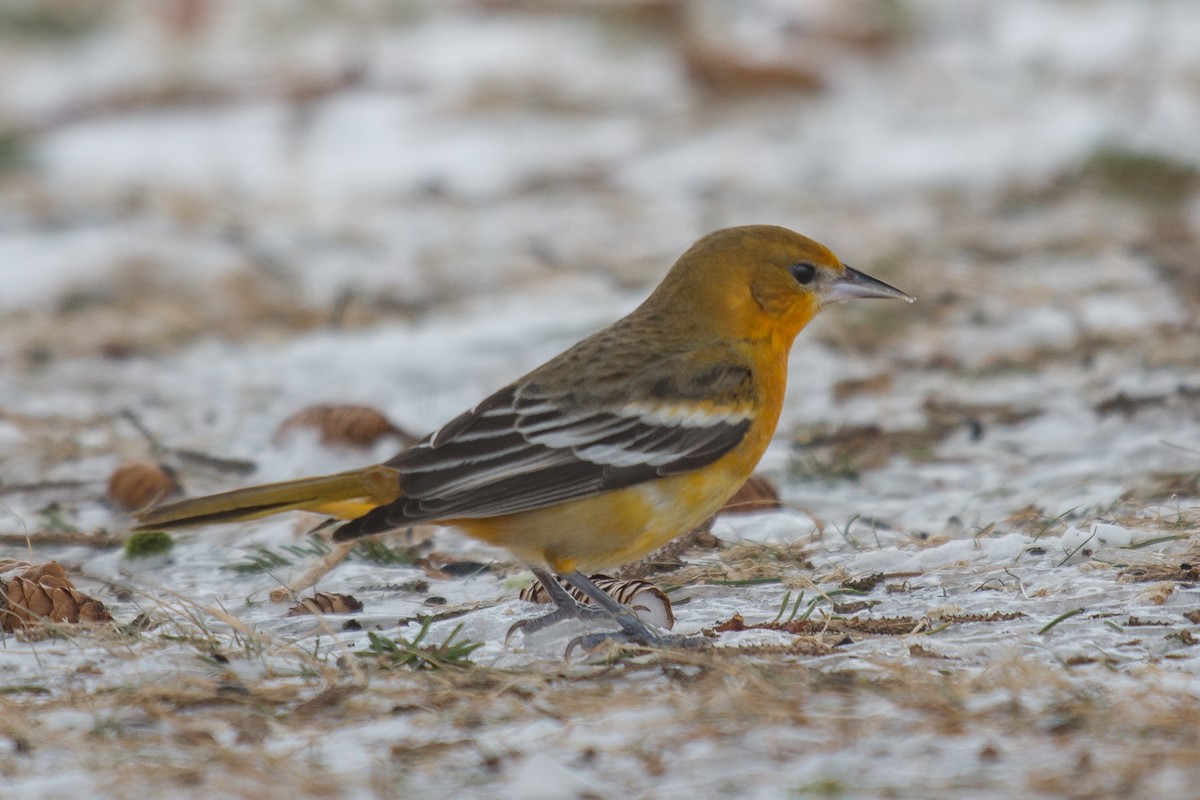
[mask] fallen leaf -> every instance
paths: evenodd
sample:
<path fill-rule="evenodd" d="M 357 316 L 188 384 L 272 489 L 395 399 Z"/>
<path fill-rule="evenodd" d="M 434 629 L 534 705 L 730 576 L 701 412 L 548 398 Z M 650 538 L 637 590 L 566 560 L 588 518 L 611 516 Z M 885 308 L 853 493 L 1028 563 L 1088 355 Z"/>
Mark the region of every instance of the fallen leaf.
<path fill-rule="evenodd" d="M 123 463 L 116 468 L 110 476 L 107 489 L 107 496 L 110 502 L 125 510 L 131 511 L 143 509 L 168 496 L 178 492 L 179 485 L 173 470 L 161 464 L 146 460 L 137 460 Z"/>
<path fill-rule="evenodd" d="M 321 444 L 329 446 L 348 446 L 358 448 L 369 448 L 385 437 L 396 437 L 406 448 L 418 441 L 416 437 L 398 427 L 380 412 L 371 407 L 359 405 L 330 405 L 324 404 L 306 407 L 286 418 L 276 430 L 273 440 L 278 443 L 299 431 L 306 429 L 316 431 Z"/>
<path fill-rule="evenodd" d="M 752 475 L 724 505 L 717 513 L 752 513 L 777 509 L 782 505 L 778 491 L 771 481 L 762 475 Z"/>

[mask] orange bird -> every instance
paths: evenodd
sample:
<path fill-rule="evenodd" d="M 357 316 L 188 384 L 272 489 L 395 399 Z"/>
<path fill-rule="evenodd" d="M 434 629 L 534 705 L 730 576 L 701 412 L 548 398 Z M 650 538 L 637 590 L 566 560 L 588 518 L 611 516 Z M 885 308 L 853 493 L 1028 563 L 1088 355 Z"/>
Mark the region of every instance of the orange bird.
<path fill-rule="evenodd" d="M 711 517 L 751 474 L 774 433 L 784 400 L 789 350 L 797 334 L 824 307 L 851 298 L 912 298 L 898 289 L 847 266 L 823 245 L 782 227 L 755 225 L 719 230 L 700 239 L 681 256 L 654 292 L 634 311 L 483 400 L 411 448 L 382 464 L 337 474 L 258 486 L 164 505 L 139 514 L 139 531 L 248 520 L 298 508 L 346 520 L 332 535 L 339 542 L 418 524 L 447 525 L 507 550 L 529 565 L 557 607 L 551 614 L 515 625 L 527 635 L 563 619 L 601 615 L 613 618 L 622 632 L 585 637 L 584 646 L 609 637 L 655 644 L 695 643 L 658 633 L 594 585 L 583 573 L 636 560 Z M 593 604 L 579 605 L 552 575 L 581 591 Z"/>

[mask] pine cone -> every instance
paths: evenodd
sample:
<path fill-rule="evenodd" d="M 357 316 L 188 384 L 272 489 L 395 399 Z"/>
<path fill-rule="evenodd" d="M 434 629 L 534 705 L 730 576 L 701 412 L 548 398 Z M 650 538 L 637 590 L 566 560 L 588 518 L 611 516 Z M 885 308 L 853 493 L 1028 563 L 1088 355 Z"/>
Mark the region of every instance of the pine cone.
<path fill-rule="evenodd" d="M 76 589 L 59 562 L 52 561 L 40 565 L 30 566 L 6 583 L 0 579 L 0 627 L 9 632 L 19 629 L 34 627 L 43 622 L 62 623 L 99 622 L 111 621 L 112 617 L 102 603 L 89 597 Z"/>
<path fill-rule="evenodd" d="M 332 593 L 316 593 L 313 597 L 301 598 L 298 605 L 289 609 L 285 616 L 290 617 L 310 614 L 315 615 L 342 613 L 355 613 L 363 610 L 363 604 L 351 595 Z"/>
<path fill-rule="evenodd" d="M 655 585 L 643 580 L 619 580 L 603 574 L 597 574 L 590 577 L 591 581 L 604 592 L 632 610 L 640 617 L 668 630 L 674 627 L 675 620 L 670 601 L 665 593 Z M 537 580 L 520 591 L 520 599 L 541 604 L 548 604 L 551 600 L 544 586 Z M 577 600 L 587 605 L 592 601 L 574 587 L 559 580 L 560 584 Z"/>

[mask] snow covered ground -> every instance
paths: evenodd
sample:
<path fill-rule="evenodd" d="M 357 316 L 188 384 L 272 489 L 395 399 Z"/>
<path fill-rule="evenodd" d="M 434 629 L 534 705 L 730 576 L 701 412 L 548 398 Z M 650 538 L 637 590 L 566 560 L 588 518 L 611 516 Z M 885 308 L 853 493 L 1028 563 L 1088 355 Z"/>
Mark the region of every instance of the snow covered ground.
<path fill-rule="evenodd" d="M 39 639 L 0 633 L 0 796 L 19 798 L 175 796 L 232 797 L 1194 797 L 1197 766 L 1200 481 L 1200 9 L 1186 0 L 800 2 L 506 2 L 289 4 L 208 0 L 90 4 L 30 0 L 0 8 L 0 503 L 0 558 L 63 562 L 82 589 L 109 606 L 118 626 Z M 916 294 L 918 305 L 867 304 L 830 311 L 800 336 L 787 409 L 762 469 L 783 494 L 784 510 L 720 517 L 712 531 L 723 541 L 650 578 L 672 589 L 679 632 L 720 627 L 713 650 L 561 660 L 572 626 L 503 644 L 505 630 L 538 609 L 516 598 L 522 575 L 506 555 L 443 530 L 423 545 L 421 564 L 378 564 L 356 553 L 316 588 L 355 595 L 365 609 L 348 617 L 290 617 L 268 594 L 310 566 L 309 519 L 281 518 L 181 535 L 168 555 L 138 559 L 70 537 L 125 531 L 130 521 L 104 501 L 105 481 L 119 462 L 157 454 L 122 412 L 128 410 L 166 446 L 255 462 L 249 478 L 167 457 L 190 494 L 370 463 L 390 455 L 271 440 L 281 420 L 310 403 L 364 403 L 420 434 L 634 306 L 692 239 L 718 226 L 756 222 L 785 224 L 829 244 L 845 261 Z M 433 614 L 427 642 L 478 641 L 467 668 L 416 670 L 361 657 L 370 633 L 411 639 Z M 282 557 L 268 573 L 230 570 L 268 552 Z M 464 578 L 433 567 L 467 561 L 489 566 Z"/>

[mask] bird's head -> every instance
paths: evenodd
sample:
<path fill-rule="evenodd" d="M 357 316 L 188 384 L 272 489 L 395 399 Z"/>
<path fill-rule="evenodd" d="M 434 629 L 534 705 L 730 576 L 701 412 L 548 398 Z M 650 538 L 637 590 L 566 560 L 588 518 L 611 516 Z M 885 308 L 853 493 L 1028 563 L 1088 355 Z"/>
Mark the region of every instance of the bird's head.
<path fill-rule="evenodd" d="M 778 226 L 754 225 L 721 229 L 700 239 L 678 260 L 655 294 L 658 301 L 680 313 L 695 315 L 719 326 L 730 325 L 735 328 L 720 333 L 750 337 L 767 334 L 784 336 L 788 342 L 824 307 L 846 300 L 860 298 L 897 298 L 912 302 L 914 298 L 891 285 L 844 265 L 830 250 L 812 239 Z"/>

